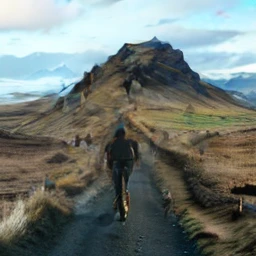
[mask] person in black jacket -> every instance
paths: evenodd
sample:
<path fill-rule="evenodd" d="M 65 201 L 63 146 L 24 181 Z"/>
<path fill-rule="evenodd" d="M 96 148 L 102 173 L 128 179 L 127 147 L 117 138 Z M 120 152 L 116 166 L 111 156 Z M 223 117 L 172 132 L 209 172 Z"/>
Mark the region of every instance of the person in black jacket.
<path fill-rule="evenodd" d="M 116 130 L 114 137 L 112 141 L 106 145 L 105 150 L 107 157 L 108 167 L 112 169 L 112 176 L 114 183 L 115 187 L 116 199 L 121 193 L 122 172 L 123 170 L 125 182 L 125 187 L 127 195 L 129 202 L 129 197 L 128 186 L 129 178 L 132 172 L 134 164 L 139 161 L 140 157 L 139 148 L 138 142 L 134 140 L 130 139 L 126 139 L 125 135 L 126 135 L 125 129 L 122 127 Z M 115 209 L 115 203 L 114 206 Z"/>

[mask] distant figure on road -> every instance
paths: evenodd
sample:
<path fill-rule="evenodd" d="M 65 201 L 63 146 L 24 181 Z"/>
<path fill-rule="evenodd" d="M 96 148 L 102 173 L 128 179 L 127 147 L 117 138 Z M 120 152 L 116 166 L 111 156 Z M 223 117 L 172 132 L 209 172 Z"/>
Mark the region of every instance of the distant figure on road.
<path fill-rule="evenodd" d="M 75 138 L 75 147 L 79 147 L 80 145 L 81 139 L 79 135 L 76 135 Z"/>
<path fill-rule="evenodd" d="M 132 82 L 135 78 L 135 76 L 133 74 L 129 74 L 126 79 L 125 79 L 123 83 L 123 87 L 124 87 L 128 96 L 130 95 L 130 93 Z"/>
<path fill-rule="evenodd" d="M 88 133 L 85 138 L 86 139 L 84 139 L 88 146 L 90 146 L 91 145 L 93 141 L 92 138 L 92 134 L 90 133 Z"/>

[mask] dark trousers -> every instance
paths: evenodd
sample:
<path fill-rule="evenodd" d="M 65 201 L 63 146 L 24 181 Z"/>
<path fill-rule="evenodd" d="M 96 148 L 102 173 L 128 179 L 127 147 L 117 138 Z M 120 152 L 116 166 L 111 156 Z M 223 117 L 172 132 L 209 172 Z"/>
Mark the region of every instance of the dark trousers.
<path fill-rule="evenodd" d="M 125 183 L 125 188 L 127 191 L 129 178 L 132 172 L 133 166 L 133 160 L 119 160 L 113 162 L 113 179 L 115 187 L 115 190 L 116 196 L 120 195 L 122 191 L 122 172 L 123 172 Z"/>

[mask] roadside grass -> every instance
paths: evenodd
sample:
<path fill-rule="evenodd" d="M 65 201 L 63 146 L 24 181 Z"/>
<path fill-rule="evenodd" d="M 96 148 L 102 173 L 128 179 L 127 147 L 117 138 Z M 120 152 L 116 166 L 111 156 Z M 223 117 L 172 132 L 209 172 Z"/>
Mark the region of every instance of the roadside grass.
<path fill-rule="evenodd" d="M 201 251 L 203 251 L 204 255 L 215 255 L 211 253 L 213 249 L 212 249 L 218 240 L 218 229 L 213 229 L 212 225 L 213 220 L 209 217 L 207 217 L 207 222 L 203 221 L 202 217 L 206 218 L 203 213 L 199 212 L 199 207 L 194 203 L 190 193 L 187 187 L 183 177 L 183 173 L 178 169 L 177 169 L 170 163 L 171 159 L 167 156 L 159 154 L 155 164 L 156 169 L 154 173 L 156 182 L 160 190 L 167 189 L 171 192 L 172 196 L 172 209 L 175 214 L 179 217 L 179 222 L 186 232 L 189 238 L 195 241 L 198 245 Z"/>
<path fill-rule="evenodd" d="M 180 216 L 180 223 L 181 225 L 188 234 L 188 235 L 190 239 L 194 239 L 196 237 L 202 236 L 199 234 L 203 234 L 204 227 L 201 222 L 196 219 L 192 217 L 191 218 L 191 213 L 190 215 L 187 208 Z M 206 234 L 205 235 L 206 237 Z"/>
<path fill-rule="evenodd" d="M 182 113 L 172 113 L 162 110 L 141 110 L 139 114 L 135 113 L 128 115 L 130 123 L 136 131 L 142 131 L 149 140 L 161 132 L 168 131 L 171 135 L 171 130 L 176 128 L 177 136 L 170 139 L 155 140 L 158 156 L 155 163 L 155 179 L 160 190 L 167 189 L 171 191 L 173 197 L 172 208 L 175 214 L 180 216 L 180 221 L 190 237 L 196 240 L 204 255 L 230 255 L 243 256 L 256 255 L 255 224 L 255 214 L 245 209 L 238 219 L 233 220 L 232 215 L 238 208 L 237 200 L 241 195 L 236 196 L 231 194 L 231 189 L 235 186 L 243 186 L 247 184 L 256 184 L 255 173 L 256 161 L 255 157 L 256 133 L 255 129 L 256 121 L 256 112 L 240 113 L 223 113 L 227 114 L 227 118 L 220 118 L 217 112 L 211 116 L 203 114 L 192 114 L 197 122 L 189 132 L 190 127 L 181 120 Z M 186 158 L 187 168 L 180 168 L 176 170 L 175 166 L 180 166 L 180 161 L 172 161 L 173 153 L 182 154 Z M 242 196 L 246 201 L 252 203 L 256 201 L 253 196 Z M 220 136 L 207 136 L 206 130 L 210 130 L 210 134 L 214 135 L 216 130 L 220 132 Z M 172 154 L 164 153 L 165 149 Z M 172 122 L 177 125 L 168 126 Z M 174 143 L 181 145 L 173 147 Z M 170 120 L 176 116 L 176 120 Z M 162 147 L 164 151 L 157 147 Z M 204 123 L 207 119 L 208 123 Z"/>
<path fill-rule="evenodd" d="M 55 236 L 61 225 L 65 223 L 72 215 L 73 209 L 73 201 L 70 197 L 81 192 L 97 177 L 98 173 L 95 167 L 97 152 L 93 150 L 86 151 L 85 149 L 72 147 L 64 144 L 58 144 L 51 147 L 47 145 L 45 147 L 22 145 L 22 146 L 11 139 L 11 145 L 7 144 L 1 147 L 1 161 L 2 167 L 0 171 L 1 190 L 0 211 L 0 255 L 23 255 L 36 255 L 28 252 L 30 249 L 35 251 L 37 246 L 47 248 L 47 240 Z M 41 190 L 46 174 L 51 181 L 56 182 L 56 190 L 50 192 Z M 15 152 L 15 158 L 7 157 L 2 157 L 14 151 L 8 149 L 14 145 L 18 145 Z M 24 191 L 21 198 L 19 194 Z M 6 196 L 10 194 L 11 199 Z M 37 189 L 34 195 L 34 189 Z M 42 244 L 42 240 L 45 245 Z"/>
<path fill-rule="evenodd" d="M 26 200 L 18 200 L 16 204 L 14 209 L 9 217 L 5 218 L 0 224 L 0 243 L 6 246 L 12 246 L 19 241 L 20 243 L 20 239 L 24 239 L 28 240 L 33 237 L 33 234 L 39 226 L 45 225 L 53 229 L 54 225 L 58 225 L 58 223 L 72 214 L 72 204 L 63 194 L 59 193 L 51 194 L 47 192 L 37 191 L 32 197 Z M 47 231 L 45 231 L 46 236 Z"/>
<path fill-rule="evenodd" d="M 72 173 L 59 179 L 56 181 L 56 185 L 59 189 L 64 190 L 67 194 L 69 196 L 73 196 L 82 192 L 85 188 L 87 186 L 93 182 L 96 179 L 97 175 L 97 174 L 92 172 L 88 172 L 81 175 L 76 174 Z"/>
<path fill-rule="evenodd" d="M 195 240 L 203 254 L 204 255 L 229 255 L 244 256 L 255 255 L 249 253 L 254 252 L 256 243 L 255 242 L 255 224 L 253 220 L 254 216 L 252 213 L 244 213 L 241 218 L 235 221 L 231 220 L 232 212 L 235 208 L 236 204 L 223 204 L 220 206 L 215 207 L 209 206 L 205 207 L 194 203 L 190 193 L 184 181 L 184 173 L 170 165 L 170 157 L 159 154 L 158 158 L 155 164 L 156 169 L 155 174 L 156 181 L 161 190 L 164 188 L 170 190 L 173 196 L 172 207 L 175 214 L 179 216 L 180 222 L 181 224 L 188 234 L 189 238 Z M 199 179 L 207 179 L 202 171 L 196 170 L 196 166 L 190 169 L 193 170 L 188 177 L 194 177 L 199 175 Z M 199 191 L 199 195 L 203 197 L 206 195 L 206 200 L 210 202 L 213 198 L 207 196 L 204 191 L 197 188 Z M 253 246 L 250 251 L 250 246 Z"/>

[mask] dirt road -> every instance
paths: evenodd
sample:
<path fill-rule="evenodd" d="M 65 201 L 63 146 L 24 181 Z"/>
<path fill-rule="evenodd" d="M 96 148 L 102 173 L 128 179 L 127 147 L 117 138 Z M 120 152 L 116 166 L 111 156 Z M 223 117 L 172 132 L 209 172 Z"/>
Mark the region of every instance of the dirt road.
<path fill-rule="evenodd" d="M 161 196 L 159 192 L 155 187 L 151 177 L 152 171 L 152 166 L 147 163 L 143 163 L 140 170 L 135 170 L 131 177 L 129 190 L 131 194 L 131 207 L 129 215 L 125 225 L 117 220 L 117 216 L 111 208 L 114 192 L 110 186 L 106 188 L 91 202 L 84 205 L 80 204 L 77 215 L 73 221 L 68 225 L 60 236 L 53 249 L 48 254 L 48 256 L 78 256 L 82 255 L 95 256 L 103 255 L 108 256 L 118 256 L 119 255 L 132 256 L 136 255 L 141 256 L 145 255 L 150 256 L 162 256 L 169 255 L 176 256 L 187 255 L 192 256 L 201 255 L 195 250 L 195 246 L 187 240 L 185 234 L 178 224 L 177 221 L 173 215 L 165 219 L 163 215 L 163 210 L 161 204 Z"/>

